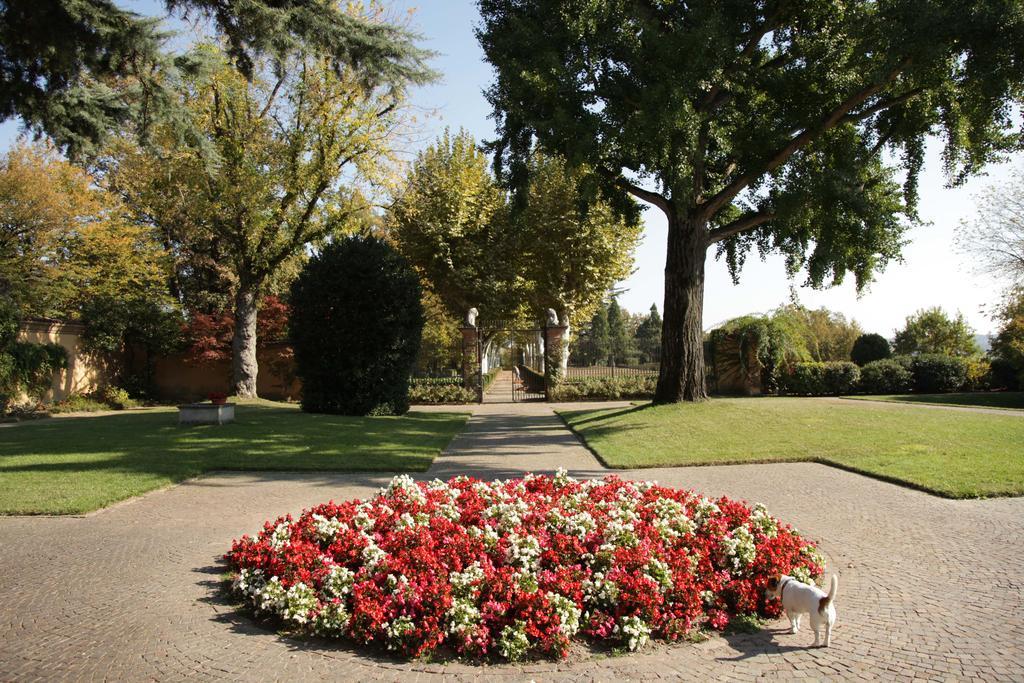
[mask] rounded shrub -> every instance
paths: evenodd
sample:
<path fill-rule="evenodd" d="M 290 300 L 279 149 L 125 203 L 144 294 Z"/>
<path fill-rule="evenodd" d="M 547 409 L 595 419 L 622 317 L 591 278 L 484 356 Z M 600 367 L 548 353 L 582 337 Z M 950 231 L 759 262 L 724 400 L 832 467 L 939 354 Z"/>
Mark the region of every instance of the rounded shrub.
<path fill-rule="evenodd" d="M 936 354 L 924 354 L 914 357 L 912 367 L 915 391 L 922 393 L 946 393 L 960 390 L 964 385 L 968 377 L 968 369 L 966 361 L 962 358 Z"/>
<path fill-rule="evenodd" d="M 419 280 L 407 262 L 391 247 L 379 239 L 354 236 L 329 244 L 308 262 L 292 286 L 290 332 L 294 348 L 297 375 L 302 381 L 302 408 L 307 411 L 352 415 L 377 415 L 402 414 L 408 410 L 409 379 L 418 353 L 424 321 Z"/>
<path fill-rule="evenodd" d="M 914 386 L 914 376 L 906 365 L 896 360 L 890 359 L 871 361 L 862 367 L 859 386 L 862 392 L 869 394 L 896 394 L 910 392 Z"/>
<path fill-rule="evenodd" d="M 892 353 L 889 342 L 879 334 L 871 333 L 860 335 L 855 341 L 851 351 L 851 360 L 859 366 L 864 366 L 871 362 L 886 359 L 890 357 Z"/>

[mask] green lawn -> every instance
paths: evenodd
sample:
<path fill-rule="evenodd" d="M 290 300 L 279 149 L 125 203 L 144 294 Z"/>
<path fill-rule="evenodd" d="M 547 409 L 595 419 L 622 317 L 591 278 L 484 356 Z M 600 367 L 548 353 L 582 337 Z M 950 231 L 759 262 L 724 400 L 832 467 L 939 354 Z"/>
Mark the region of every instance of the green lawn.
<path fill-rule="evenodd" d="M 814 461 L 830 464 L 955 498 L 1024 494 L 1024 420 L 1020 416 L 929 410 L 898 409 L 852 402 L 840 403 L 798 398 L 757 398 L 749 399 L 716 399 L 697 405 L 641 406 L 626 409 L 562 411 L 562 416 L 610 468 L 633 468 L 782 461 Z"/>
<path fill-rule="evenodd" d="M 178 427 L 175 409 L 161 409 L 93 417 L 57 418 L 0 428 L 0 514 L 68 514 L 88 511 L 213 470 L 346 471 L 424 471 L 468 419 L 465 413 L 411 413 L 402 417 L 360 418 L 307 414 L 288 404 L 261 403 L 237 406 L 236 423 L 220 426 Z"/>
<path fill-rule="evenodd" d="M 1024 392 L 973 392 L 969 393 L 929 394 L 895 395 L 850 396 L 844 398 L 863 400 L 905 403 L 915 403 L 979 407 L 1020 410 L 1024 409 Z"/>

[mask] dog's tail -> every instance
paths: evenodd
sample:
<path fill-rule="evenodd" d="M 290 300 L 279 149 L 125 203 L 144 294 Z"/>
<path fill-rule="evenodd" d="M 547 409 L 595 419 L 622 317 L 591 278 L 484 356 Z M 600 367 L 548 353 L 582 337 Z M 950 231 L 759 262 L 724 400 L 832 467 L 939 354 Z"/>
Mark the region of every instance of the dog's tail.
<path fill-rule="evenodd" d="M 830 589 L 827 595 L 819 600 L 819 613 L 824 613 L 829 605 L 831 605 L 837 595 L 838 585 L 838 577 L 834 572 L 831 577 Z"/>

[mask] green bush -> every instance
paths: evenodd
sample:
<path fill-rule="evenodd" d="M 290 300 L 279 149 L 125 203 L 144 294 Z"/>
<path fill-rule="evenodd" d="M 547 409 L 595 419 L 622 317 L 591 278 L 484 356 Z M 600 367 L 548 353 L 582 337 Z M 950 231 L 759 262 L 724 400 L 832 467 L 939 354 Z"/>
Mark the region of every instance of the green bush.
<path fill-rule="evenodd" d="M 409 389 L 409 401 L 413 404 L 425 405 L 448 404 L 463 404 L 476 403 L 477 395 L 475 391 L 460 384 L 447 384 L 413 383 Z"/>
<path fill-rule="evenodd" d="M 564 402 L 586 400 L 613 400 L 649 398 L 653 396 L 658 378 L 650 375 L 644 376 L 594 377 L 585 377 L 565 380 L 552 387 L 550 400 Z"/>
<path fill-rule="evenodd" d="M 914 385 L 914 378 L 912 372 L 905 364 L 893 359 L 871 361 L 861 368 L 859 388 L 863 392 L 869 394 L 897 394 L 910 392 Z"/>
<path fill-rule="evenodd" d="M 834 362 L 812 362 L 796 363 L 781 377 L 781 387 L 784 393 L 795 395 L 837 395 L 851 393 L 860 378 L 860 370 L 855 363 L 843 361 Z"/>
<path fill-rule="evenodd" d="M 88 412 L 97 412 L 110 410 L 110 405 L 93 394 L 71 394 L 65 400 L 55 403 L 50 410 L 53 413 Z"/>
<path fill-rule="evenodd" d="M 990 386 L 995 389 L 1003 389 L 1011 391 L 1016 391 L 1021 389 L 1020 376 L 1018 370 L 1014 363 L 1006 359 L 997 357 L 991 360 L 990 368 L 989 381 Z"/>
<path fill-rule="evenodd" d="M 116 410 L 122 410 L 139 406 L 139 401 L 134 400 L 126 389 L 115 386 L 107 386 L 101 393 L 103 402 L 108 406 Z"/>
<path fill-rule="evenodd" d="M 921 393 L 945 393 L 959 391 L 964 385 L 968 377 L 968 369 L 966 361 L 962 358 L 935 354 L 924 354 L 914 357 L 912 364 L 912 371 L 914 378 L 914 390 Z"/>
<path fill-rule="evenodd" d="M 855 341 L 851 351 L 851 360 L 859 366 L 864 366 L 872 362 L 890 358 L 892 354 L 891 348 L 889 342 L 879 334 L 871 333 L 860 335 Z"/>
<path fill-rule="evenodd" d="M 422 377 L 410 379 L 410 387 L 425 386 L 463 386 L 464 383 L 462 378 L 458 376 L 451 376 L 449 377 Z"/>
<path fill-rule="evenodd" d="M 329 244 L 309 260 L 292 286 L 290 329 L 294 350 L 297 376 L 302 380 L 302 408 L 307 411 L 352 415 L 388 415 L 406 413 L 409 403 L 409 381 L 418 353 L 424 321 L 419 278 L 406 261 L 390 246 L 380 239 L 352 236 Z"/>

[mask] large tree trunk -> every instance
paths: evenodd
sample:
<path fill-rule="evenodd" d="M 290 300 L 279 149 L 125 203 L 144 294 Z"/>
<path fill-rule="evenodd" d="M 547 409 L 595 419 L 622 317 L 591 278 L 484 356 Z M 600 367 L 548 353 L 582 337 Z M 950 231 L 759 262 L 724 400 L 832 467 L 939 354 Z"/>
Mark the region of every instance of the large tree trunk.
<path fill-rule="evenodd" d="M 257 397 L 257 380 L 258 368 L 256 350 L 258 301 L 255 287 L 240 286 L 235 298 L 235 324 L 233 342 L 233 393 L 240 397 L 253 398 Z"/>
<path fill-rule="evenodd" d="M 701 401 L 707 399 L 703 346 L 702 316 L 706 250 L 706 224 L 690 217 L 682 218 L 669 216 L 667 253 L 665 271 L 665 293 L 660 372 L 654 399 L 655 403 L 674 403 L 682 401 Z"/>

